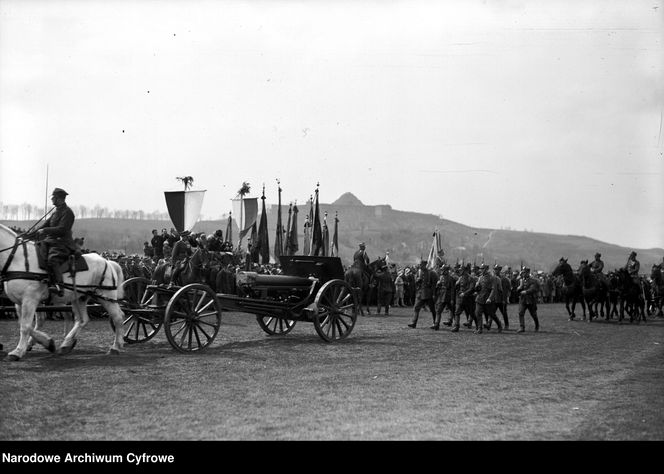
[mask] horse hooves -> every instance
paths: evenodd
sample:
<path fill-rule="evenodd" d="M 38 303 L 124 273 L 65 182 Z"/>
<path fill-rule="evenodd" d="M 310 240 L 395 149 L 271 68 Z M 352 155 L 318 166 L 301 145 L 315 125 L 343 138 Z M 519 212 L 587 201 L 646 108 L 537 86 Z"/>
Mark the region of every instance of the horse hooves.
<path fill-rule="evenodd" d="M 72 346 L 62 346 L 57 350 L 58 355 L 66 355 L 72 352 L 74 344 L 70 345 Z"/>
<path fill-rule="evenodd" d="M 55 342 L 53 339 L 49 339 L 48 346 L 47 344 L 46 348 L 49 352 L 53 353 L 56 351 L 56 347 Z"/>
<path fill-rule="evenodd" d="M 119 351 L 116 349 L 111 348 L 107 353 L 109 355 L 120 355 L 120 351 Z"/>
<path fill-rule="evenodd" d="M 15 362 L 20 360 L 20 357 L 17 356 L 13 354 L 8 354 L 5 358 L 5 360 L 11 362 Z"/>

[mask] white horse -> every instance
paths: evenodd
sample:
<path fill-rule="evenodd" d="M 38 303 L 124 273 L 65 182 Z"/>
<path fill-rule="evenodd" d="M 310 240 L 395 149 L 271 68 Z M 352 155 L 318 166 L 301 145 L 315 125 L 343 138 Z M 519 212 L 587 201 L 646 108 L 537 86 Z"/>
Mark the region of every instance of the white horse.
<path fill-rule="evenodd" d="M 55 342 L 49 335 L 35 328 L 35 312 L 40 302 L 48 297 L 47 272 L 39 268 L 36 245 L 31 241 L 22 240 L 17 234 L 0 223 L 0 276 L 4 282 L 4 290 L 8 298 L 14 303 L 20 326 L 20 338 L 17 347 L 6 356 L 9 361 L 18 361 L 25 355 L 32 338 L 50 351 L 55 352 Z M 58 352 L 64 354 L 70 352 L 76 343 L 76 337 L 88 322 L 87 303 L 90 298 L 99 302 L 108 313 L 114 324 L 115 330 L 115 339 L 109 350 L 109 354 L 118 354 L 123 348 L 122 324 L 124 317 L 118 301 L 122 296 L 123 275 L 119 264 L 93 253 L 83 255 L 89 270 L 76 272 L 74 280 L 69 272 L 63 274 L 65 290 L 62 297 L 53 296 L 52 302 L 56 304 L 71 303 L 75 322 L 64 338 Z"/>

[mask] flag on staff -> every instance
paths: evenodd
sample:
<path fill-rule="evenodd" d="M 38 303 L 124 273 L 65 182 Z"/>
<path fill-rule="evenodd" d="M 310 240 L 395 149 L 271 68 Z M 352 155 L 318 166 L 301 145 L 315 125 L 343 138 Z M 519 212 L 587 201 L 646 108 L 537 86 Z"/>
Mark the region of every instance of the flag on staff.
<path fill-rule="evenodd" d="M 313 196 L 310 196 L 310 207 L 308 215 L 309 230 L 308 235 L 308 241 L 306 249 L 303 255 L 311 255 L 313 247 L 312 242 L 313 233 L 312 231 L 314 219 L 313 201 Z"/>
<path fill-rule="evenodd" d="M 259 249 L 256 243 L 258 238 L 257 233 L 257 227 L 255 222 L 250 228 L 251 232 L 249 240 L 249 244 L 250 248 L 249 248 L 248 262 L 253 263 L 259 263 Z M 247 269 L 251 269 L 250 265 Z"/>
<path fill-rule="evenodd" d="M 337 216 L 337 213 L 335 211 L 334 230 L 332 241 L 330 248 L 330 256 L 337 256 L 338 258 L 338 224 L 339 220 Z"/>
<path fill-rule="evenodd" d="M 321 225 L 320 221 L 319 200 L 319 191 L 317 187 L 316 191 L 315 204 L 314 218 L 312 226 L 312 242 L 311 255 L 315 256 L 324 255 L 324 251 L 323 250 L 324 244 Z"/>
<path fill-rule="evenodd" d="M 286 228 L 284 230 L 285 234 L 285 238 L 283 244 L 283 250 L 282 255 L 289 255 L 289 244 L 291 228 L 292 208 L 292 203 L 290 203 L 288 213 L 288 220 Z"/>
<path fill-rule="evenodd" d="M 304 232 L 304 240 L 303 255 L 309 256 L 311 252 L 311 230 L 310 232 L 311 225 L 308 214 L 306 217 L 305 215 Z"/>
<path fill-rule="evenodd" d="M 206 190 L 195 191 L 188 190 L 184 191 L 164 191 L 165 198 L 169 215 L 175 229 L 180 233 L 184 231 L 191 231 L 199 218 L 205 191 Z"/>
<path fill-rule="evenodd" d="M 279 183 L 279 180 L 277 180 L 278 188 L 278 200 L 277 217 L 276 234 L 274 248 L 274 254 L 275 262 L 279 263 L 279 259 L 283 252 L 284 245 L 283 244 L 284 231 L 282 223 L 281 210 L 281 192 L 282 190 Z"/>
<path fill-rule="evenodd" d="M 232 199 L 233 212 L 236 217 L 236 222 L 240 231 L 239 240 L 241 241 L 244 237 L 252 228 L 253 224 L 256 223 L 258 212 L 258 198 L 245 198 L 241 196 L 239 199 Z"/>
<path fill-rule="evenodd" d="M 226 234 L 226 241 L 228 242 L 232 242 L 232 215 L 231 217 L 232 212 L 229 212 L 228 223 L 227 221 L 226 231 L 225 236 Z"/>
<path fill-rule="evenodd" d="M 329 248 L 329 232 L 327 222 L 327 212 L 324 213 L 323 228 L 323 238 L 322 255 L 324 256 L 328 256 Z"/>
<path fill-rule="evenodd" d="M 261 198 L 262 202 L 261 217 L 256 240 L 253 241 L 254 248 L 260 257 L 261 263 L 265 264 L 269 263 L 270 254 L 266 207 L 265 202 L 264 186 L 263 189 L 263 193 Z"/>
<path fill-rule="evenodd" d="M 433 234 L 433 240 L 432 244 L 427 260 L 427 269 L 434 269 L 439 265 L 437 264 L 441 261 L 444 254 L 442 247 L 441 237 L 437 229 Z"/>
<path fill-rule="evenodd" d="M 295 203 L 293 206 L 292 219 L 291 226 L 288 237 L 287 246 L 287 255 L 294 255 L 298 252 L 299 248 L 298 235 L 297 231 L 298 229 L 297 219 L 297 215 L 299 211 L 295 201 Z"/>

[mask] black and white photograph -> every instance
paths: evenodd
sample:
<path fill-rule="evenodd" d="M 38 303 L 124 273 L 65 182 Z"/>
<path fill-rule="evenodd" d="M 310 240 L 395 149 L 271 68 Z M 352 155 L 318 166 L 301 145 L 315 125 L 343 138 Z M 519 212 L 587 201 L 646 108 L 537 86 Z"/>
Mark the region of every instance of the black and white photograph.
<path fill-rule="evenodd" d="M 0 0 L 0 449 L 2 470 L 28 466 L 125 465 L 182 466 L 189 451 L 141 442 L 324 441 L 663 441 L 664 435 L 664 5 L 661 0 L 411 0 L 219 0 Z"/>

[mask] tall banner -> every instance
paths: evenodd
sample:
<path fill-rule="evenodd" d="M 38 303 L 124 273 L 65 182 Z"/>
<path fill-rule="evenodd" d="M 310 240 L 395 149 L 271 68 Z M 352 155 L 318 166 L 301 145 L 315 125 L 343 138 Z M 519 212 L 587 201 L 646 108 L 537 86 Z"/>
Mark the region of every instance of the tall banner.
<path fill-rule="evenodd" d="M 252 228 L 252 227 L 256 222 L 258 214 L 258 198 L 242 198 L 240 199 L 232 199 L 233 213 L 235 217 L 236 224 L 238 225 L 240 231 L 239 240 L 241 241 L 244 237 Z"/>
<path fill-rule="evenodd" d="M 262 206 L 260 222 L 256 239 L 253 243 L 256 251 L 260 257 L 262 264 L 268 264 L 270 257 L 269 241 L 267 217 L 265 202 L 264 190 L 261 198 L 262 202 Z"/>
<path fill-rule="evenodd" d="M 322 249 L 322 255 L 325 256 L 329 256 L 329 248 L 330 244 L 329 237 L 329 231 L 327 223 L 327 212 L 325 212 L 323 222 L 323 231 L 322 238 L 323 242 Z"/>
<path fill-rule="evenodd" d="M 279 259 L 283 252 L 283 245 L 284 231 L 282 222 L 281 207 L 281 192 L 282 190 L 280 186 L 278 186 L 278 198 L 277 219 L 276 232 L 274 248 L 274 258 L 276 263 L 279 263 Z"/>
<path fill-rule="evenodd" d="M 165 198 L 169 215 L 174 227 L 178 232 L 191 231 L 198 220 L 200 216 L 200 212 L 206 190 L 199 190 L 197 191 L 164 191 Z"/>
<path fill-rule="evenodd" d="M 442 260 L 442 256 L 445 254 L 441 246 L 441 238 L 437 229 L 433 234 L 433 239 L 432 244 L 427 260 L 427 269 L 435 269 Z"/>
<path fill-rule="evenodd" d="M 317 188 L 316 190 L 315 205 L 314 218 L 312 228 L 312 242 L 311 255 L 316 256 L 323 255 L 325 254 L 323 250 L 324 245 L 321 225 L 320 221 L 319 202 L 319 193 Z"/>
<path fill-rule="evenodd" d="M 288 220 L 287 225 L 285 229 L 285 239 L 283 243 L 283 251 L 282 255 L 290 255 L 289 250 L 290 243 L 291 223 L 292 216 L 293 210 L 292 208 L 293 206 L 291 202 L 289 206 L 288 216 Z"/>
<path fill-rule="evenodd" d="M 305 215 L 304 232 L 303 230 L 304 236 L 303 255 L 308 256 L 311 254 L 311 225 L 308 214 L 306 217 Z"/>
<path fill-rule="evenodd" d="M 291 226 L 288 238 L 287 247 L 287 255 L 296 255 L 299 249 L 298 228 L 297 220 L 297 216 L 299 211 L 296 202 L 293 206 L 293 210 Z"/>
<path fill-rule="evenodd" d="M 225 241 L 228 242 L 232 243 L 232 217 L 230 212 L 229 215 L 228 220 L 226 228 L 226 234 L 225 232 L 226 237 Z"/>
<path fill-rule="evenodd" d="M 338 223 L 339 221 L 337 213 L 335 211 L 334 229 L 332 241 L 330 248 L 330 256 L 339 256 L 338 253 Z"/>

